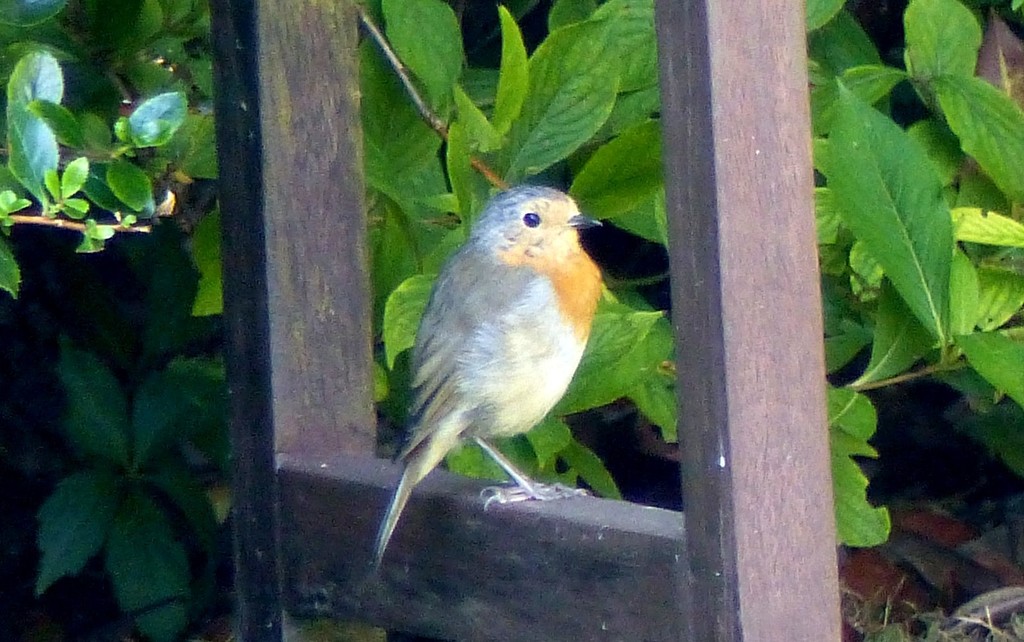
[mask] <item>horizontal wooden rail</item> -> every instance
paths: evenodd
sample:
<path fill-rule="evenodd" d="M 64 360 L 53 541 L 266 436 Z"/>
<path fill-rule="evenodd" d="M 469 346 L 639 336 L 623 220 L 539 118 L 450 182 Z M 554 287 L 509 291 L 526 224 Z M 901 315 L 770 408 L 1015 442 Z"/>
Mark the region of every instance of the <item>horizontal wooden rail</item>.
<path fill-rule="evenodd" d="M 445 639 L 547 642 L 589 640 L 676 641 L 681 627 L 674 568 L 683 545 L 683 516 L 677 512 L 610 500 L 587 498 L 493 506 L 484 512 L 479 495 L 484 483 L 439 471 L 431 474 L 414 492 L 379 572 L 371 570 L 371 550 L 379 520 L 400 472 L 398 467 L 385 461 L 347 455 L 311 461 L 283 455 L 279 459 L 280 514 L 289 516 L 282 521 L 281 544 L 286 608 L 295 615 L 316 615 L 358 620 Z"/>

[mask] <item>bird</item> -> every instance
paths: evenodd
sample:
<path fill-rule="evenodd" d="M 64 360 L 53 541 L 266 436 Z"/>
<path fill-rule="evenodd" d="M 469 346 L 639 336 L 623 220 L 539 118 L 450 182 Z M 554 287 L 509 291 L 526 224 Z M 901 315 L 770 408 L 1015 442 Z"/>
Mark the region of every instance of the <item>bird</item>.
<path fill-rule="evenodd" d="M 483 209 L 462 246 L 444 264 L 434 284 L 414 341 L 411 363 L 412 400 L 403 446 L 394 459 L 405 466 L 382 521 L 375 544 L 374 568 L 380 568 L 389 541 L 413 489 L 451 450 L 468 441 L 476 442 L 513 480 L 515 487 L 494 490 L 487 503 L 564 497 L 587 493 L 558 484 L 539 484 L 517 470 L 489 441 L 525 433 L 541 421 L 566 392 L 583 355 L 602 290 L 601 271 L 580 244 L 579 231 L 601 223 L 582 214 L 572 197 L 554 188 L 524 185 L 496 194 Z"/>

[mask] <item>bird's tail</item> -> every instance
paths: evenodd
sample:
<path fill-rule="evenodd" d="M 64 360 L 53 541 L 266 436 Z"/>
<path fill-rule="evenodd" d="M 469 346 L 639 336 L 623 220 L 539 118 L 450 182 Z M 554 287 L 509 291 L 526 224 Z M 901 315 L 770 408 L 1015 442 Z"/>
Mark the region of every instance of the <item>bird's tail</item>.
<path fill-rule="evenodd" d="M 426 475 L 438 465 L 448 452 L 458 444 L 460 435 L 465 425 L 462 413 L 453 413 L 440 423 L 438 428 L 400 456 L 406 463 L 401 479 L 395 491 L 381 524 L 376 540 L 374 562 L 374 569 L 379 568 L 389 541 L 413 489 Z"/>
<path fill-rule="evenodd" d="M 393 495 L 384 518 L 381 523 L 375 545 L 374 568 L 380 567 L 385 551 L 402 512 L 411 494 L 412 489 L 418 480 L 413 480 L 412 470 L 407 466 L 403 472 L 401 479 Z"/>

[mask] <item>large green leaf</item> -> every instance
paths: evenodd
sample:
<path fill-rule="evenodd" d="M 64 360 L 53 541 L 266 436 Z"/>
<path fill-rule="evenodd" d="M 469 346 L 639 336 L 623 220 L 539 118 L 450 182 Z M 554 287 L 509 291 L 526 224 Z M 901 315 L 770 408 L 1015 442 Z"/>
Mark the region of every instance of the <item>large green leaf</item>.
<path fill-rule="evenodd" d="M 806 28 L 808 32 L 813 31 L 820 28 L 829 22 L 844 6 L 846 0 L 808 0 L 806 4 Z"/>
<path fill-rule="evenodd" d="M 951 210 L 955 240 L 996 246 L 1024 248 L 1024 225 L 1009 217 L 993 212 L 974 207 L 961 207 Z"/>
<path fill-rule="evenodd" d="M 193 259 L 200 273 L 195 299 L 192 306 L 192 315 L 197 316 L 219 315 L 223 310 L 220 222 L 220 213 L 219 209 L 208 214 L 198 223 L 192 236 L 192 249 Z"/>
<path fill-rule="evenodd" d="M 61 11 L 67 3 L 67 0 L 0 0 L 0 22 L 18 27 L 27 27 L 49 19 Z"/>
<path fill-rule="evenodd" d="M 609 27 L 606 56 L 611 59 L 617 60 L 619 65 L 619 92 L 629 92 L 647 88 L 656 85 L 658 80 L 658 66 L 654 25 L 654 0 L 610 0 L 600 6 L 593 14 L 592 19 L 607 21 Z"/>
<path fill-rule="evenodd" d="M 556 407 L 555 414 L 569 414 L 606 404 L 628 395 L 641 380 L 656 373 L 668 356 L 667 352 L 671 345 L 671 327 L 662 312 L 637 311 L 620 304 L 604 304 L 595 316 L 589 341 L 578 371 L 565 396 Z"/>
<path fill-rule="evenodd" d="M 947 342 L 949 313 L 949 276 L 953 245 L 952 227 L 949 210 L 943 200 L 941 180 L 931 162 L 898 125 L 841 87 L 840 107 L 830 134 L 828 158 L 825 164 L 829 185 L 845 224 L 880 264 L 898 292 L 921 323 L 943 344 Z"/>
<path fill-rule="evenodd" d="M 121 385 L 110 370 L 93 354 L 75 349 L 65 345 L 61 351 L 59 372 L 67 397 L 67 409 L 64 423 L 71 442 L 83 455 L 111 462 L 126 468 L 129 463 L 129 443 L 127 403 Z"/>
<path fill-rule="evenodd" d="M 462 71 L 464 57 L 461 32 L 455 13 L 449 5 L 439 0 L 383 0 L 381 5 L 385 20 L 388 39 L 400 58 L 422 82 L 431 106 L 444 115 L 451 104 L 451 92 Z"/>
<path fill-rule="evenodd" d="M 933 86 L 949 126 L 958 137 L 964 150 L 976 160 L 985 172 L 1005 194 L 1015 201 L 1024 203 L 1024 163 L 1019 162 L 1024 156 L 1024 112 L 1011 98 L 980 78 L 960 76 L 944 76 L 933 80 Z"/>
<path fill-rule="evenodd" d="M 529 89 L 520 116 L 512 126 L 502 158 L 506 180 L 513 183 L 543 170 L 566 157 L 594 135 L 608 117 L 614 104 L 618 88 L 618 64 L 605 56 L 608 28 L 608 21 L 588 21 L 563 28 L 549 35 L 531 56 L 529 64 Z"/>
<path fill-rule="evenodd" d="M 854 384 L 858 385 L 881 380 L 903 372 L 934 346 L 934 340 L 910 311 L 902 300 L 888 284 L 884 283 L 875 316 L 875 329 L 870 360 L 862 375 Z"/>
<path fill-rule="evenodd" d="M 143 216 L 151 216 L 155 210 L 152 182 L 147 174 L 137 166 L 125 160 L 118 159 L 108 165 L 106 171 L 106 178 L 107 184 L 115 196 L 133 210 Z"/>
<path fill-rule="evenodd" d="M 610 218 L 630 211 L 651 199 L 662 185 L 661 142 L 660 121 L 651 120 L 625 131 L 620 135 L 597 150 L 577 173 L 570 189 L 570 194 L 579 201 L 584 210 L 590 215 L 599 218 Z"/>
<path fill-rule="evenodd" d="M 529 75 L 527 54 L 520 30 L 514 18 L 504 6 L 498 6 L 502 38 L 502 54 L 499 71 L 499 76 L 492 119 L 494 128 L 501 134 L 507 133 L 513 122 L 519 115 L 527 93 Z"/>
<path fill-rule="evenodd" d="M 977 272 L 979 289 L 978 314 L 976 321 L 980 330 L 987 332 L 1001 327 L 1015 315 L 1024 305 L 1024 275 L 1011 270 L 981 267 Z"/>
<path fill-rule="evenodd" d="M 866 491 L 869 482 L 852 456 L 876 457 L 878 453 L 867 443 L 876 430 L 877 418 L 874 408 L 866 397 L 848 389 L 830 388 L 828 392 L 828 412 L 832 458 L 832 469 L 837 529 L 840 542 L 850 546 L 872 546 L 884 542 L 888 537 L 890 522 L 888 511 L 884 508 L 872 506 L 867 500 Z"/>
<path fill-rule="evenodd" d="M 175 642 L 187 624 L 187 607 L 190 599 L 189 580 L 189 563 L 181 543 L 176 540 L 167 517 L 148 496 L 139 492 L 133 492 L 126 497 L 115 517 L 107 543 L 106 566 L 118 602 L 123 612 L 135 613 L 136 624 L 141 631 L 155 642 Z"/>
<path fill-rule="evenodd" d="M 987 332 L 960 336 L 956 340 L 957 345 L 963 350 L 968 362 L 983 378 L 1024 407 L 1024 346 L 997 332 Z"/>
<path fill-rule="evenodd" d="M 0 238 L 0 289 L 6 291 L 13 297 L 17 297 L 21 282 L 21 275 L 20 268 L 15 257 L 8 241 L 6 238 Z"/>
<path fill-rule="evenodd" d="M 8 166 L 11 172 L 31 194 L 44 204 L 49 202 L 44 186 L 46 172 L 57 170 L 59 158 L 56 136 L 47 123 L 29 108 L 36 99 L 59 103 L 63 96 L 63 75 L 55 58 L 49 53 L 36 51 L 23 56 L 15 66 L 8 81 L 7 92 Z"/>
<path fill-rule="evenodd" d="M 226 425 L 224 377 L 223 366 L 212 360 L 176 358 L 163 370 L 150 374 L 140 385 L 135 394 L 132 410 L 132 427 L 134 440 L 133 467 L 138 470 L 166 454 L 170 447 L 203 430 L 221 429 Z"/>
<path fill-rule="evenodd" d="M 811 93 L 812 123 L 815 135 L 830 132 L 839 105 L 839 82 L 862 100 L 872 105 L 887 96 L 897 84 L 906 78 L 906 73 L 902 70 L 882 65 L 872 64 L 852 67 L 844 70 L 838 80 L 830 79 L 827 83 L 815 86 Z"/>
<path fill-rule="evenodd" d="M 393 368 L 397 356 L 414 345 L 419 323 L 427 304 L 436 276 L 419 274 L 411 277 L 403 282 L 389 295 L 384 309 L 383 326 L 383 338 L 388 368 Z"/>
<path fill-rule="evenodd" d="M 916 78 L 925 80 L 947 74 L 965 76 L 973 75 L 982 38 L 981 28 L 971 12 L 956 0 L 912 0 L 904 13 L 904 24 L 906 37 L 905 62 L 909 73 Z"/>
<path fill-rule="evenodd" d="M 600 496 L 613 499 L 621 499 L 622 495 L 614 480 L 599 457 L 588 448 L 574 438 L 569 445 L 560 451 L 559 457 L 587 483 Z"/>
<path fill-rule="evenodd" d="M 167 143 L 183 123 L 187 114 L 187 102 L 183 92 L 167 92 L 148 99 L 139 105 L 128 118 L 129 132 L 132 143 L 138 147 L 147 147 L 160 146 Z"/>
<path fill-rule="evenodd" d="M 62 480 L 40 509 L 38 515 L 39 524 L 38 539 L 39 548 L 42 555 L 36 581 L 36 593 L 41 594 L 59 578 L 78 573 L 89 559 L 99 552 L 106 538 L 120 500 L 117 480 L 108 472 L 98 469 L 76 473 Z"/>
<path fill-rule="evenodd" d="M 952 335 L 968 334 L 974 331 L 979 313 L 978 305 L 979 301 L 979 282 L 977 272 L 972 262 L 959 248 L 955 253 L 951 264 L 950 287 L 950 331 Z"/>

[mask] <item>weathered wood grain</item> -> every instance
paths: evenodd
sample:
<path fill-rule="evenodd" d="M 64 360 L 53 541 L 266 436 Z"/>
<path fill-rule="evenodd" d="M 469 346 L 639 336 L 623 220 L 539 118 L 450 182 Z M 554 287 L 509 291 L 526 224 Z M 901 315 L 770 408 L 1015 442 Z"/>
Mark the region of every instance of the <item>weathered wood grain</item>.
<path fill-rule="evenodd" d="M 825 409 L 821 315 L 814 228 L 803 4 L 800 0 L 746 3 L 662 0 L 657 3 L 666 186 L 669 212 L 674 323 L 677 331 L 683 490 L 688 519 L 687 588 L 682 591 L 686 640 L 838 640 L 839 627 L 834 528 Z"/>
<path fill-rule="evenodd" d="M 677 639 L 680 626 L 673 571 L 682 545 L 683 521 L 680 513 L 615 501 L 587 498 L 493 506 L 484 512 L 479 493 L 484 484 L 440 471 L 431 474 L 413 493 L 378 574 L 371 569 L 372 546 L 381 515 L 399 476 L 399 467 L 383 461 L 344 456 L 312 461 L 283 456 L 280 467 L 283 566 L 286 603 L 291 613 L 355 619 L 442 639 L 546 642 L 600 640 L 641 642 Z"/>

